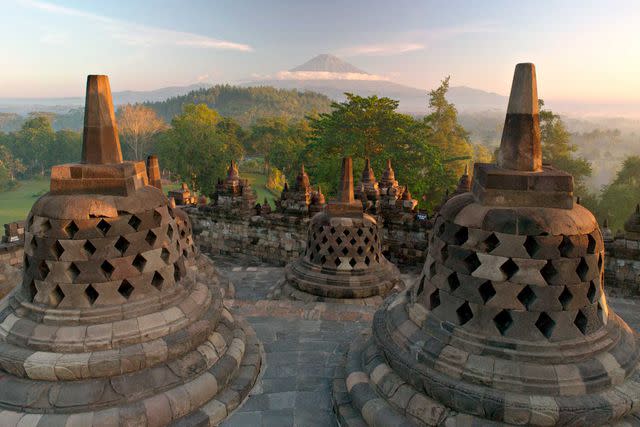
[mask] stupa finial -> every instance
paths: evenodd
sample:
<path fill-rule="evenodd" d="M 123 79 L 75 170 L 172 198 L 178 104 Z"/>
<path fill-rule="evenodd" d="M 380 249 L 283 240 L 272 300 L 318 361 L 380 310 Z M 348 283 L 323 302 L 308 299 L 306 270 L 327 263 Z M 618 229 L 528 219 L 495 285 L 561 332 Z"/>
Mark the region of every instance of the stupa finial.
<path fill-rule="evenodd" d="M 505 169 L 535 172 L 542 171 L 542 162 L 541 139 L 539 120 L 539 113 L 535 65 L 531 63 L 521 63 L 516 65 L 501 142 L 498 158 L 498 166 Z"/>
<path fill-rule="evenodd" d="M 354 191 L 353 173 L 352 168 L 352 157 L 343 157 L 342 164 L 341 177 L 338 195 L 338 201 L 340 202 L 349 204 L 354 203 L 355 200 Z"/>
<path fill-rule="evenodd" d="M 83 136 L 82 155 L 82 164 L 113 164 L 122 163 L 123 160 L 114 111 L 108 76 L 104 75 L 89 75 L 87 80 Z"/>

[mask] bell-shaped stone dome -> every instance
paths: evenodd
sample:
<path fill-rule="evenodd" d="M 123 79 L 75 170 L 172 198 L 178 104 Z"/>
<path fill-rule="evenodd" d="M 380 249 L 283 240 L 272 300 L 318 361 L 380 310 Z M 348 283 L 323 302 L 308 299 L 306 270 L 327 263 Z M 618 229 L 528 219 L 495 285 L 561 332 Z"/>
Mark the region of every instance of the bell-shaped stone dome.
<path fill-rule="evenodd" d="M 363 212 L 362 204 L 354 199 L 351 158 L 344 158 L 343 165 L 340 196 L 338 200 L 329 203 L 323 212 L 319 212 L 311 219 L 308 230 L 307 245 L 304 255 L 297 260 L 287 265 L 285 269 L 285 281 L 278 286 L 292 287 L 294 291 L 288 294 L 297 299 L 363 299 L 375 297 L 381 298 L 394 288 L 402 284 L 397 268 L 385 258 L 382 252 L 381 230 L 375 218 Z"/>
<path fill-rule="evenodd" d="M 640 401 L 640 383 L 637 369 L 640 355 L 636 335 L 608 306 L 603 287 L 604 246 L 599 226 L 590 211 L 573 202 L 573 177 L 541 162 L 535 70 L 533 64 L 519 64 L 516 68 L 498 165 L 475 164 L 473 192 L 449 198 L 436 217 L 427 259 L 418 282 L 409 291 L 386 303 L 375 315 L 372 339 L 355 344 L 349 352 L 345 375 L 346 395 L 336 390 L 342 425 L 357 425 L 356 420 L 372 425 L 558 425 L 604 425 L 624 419 Z"/>
<path fill-rule="evenodd" d="M 88 76 L 82 163 L 53 167 L 50 191 L 34 204 L 25 227 L 24 283 L 0 303 L 0 425 L 13 425 L 18 418 L 27 425 L 122 425 L 217 424 L 242 401 L 253 385 L 261 366 L 260 348 L 254 333 L 245 323 L 234 318 L 222 304 L 223 295 L 215 276 L 202 277 L 188 217 L 183 211 L 171 206 L 159 188 L 149 185 L 144 162 L 122 162 L 107 76 Z"/>

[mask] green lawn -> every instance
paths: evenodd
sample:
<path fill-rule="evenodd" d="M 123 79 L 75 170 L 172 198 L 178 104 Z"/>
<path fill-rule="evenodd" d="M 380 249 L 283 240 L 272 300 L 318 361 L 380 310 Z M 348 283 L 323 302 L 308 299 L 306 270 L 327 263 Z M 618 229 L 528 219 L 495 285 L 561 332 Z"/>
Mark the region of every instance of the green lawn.
<path fill-rule="evenodd" d="M 249 182 L 256 193 L 258 202 L 261 204 L 263 203 L 265 196 L 272 207 L 275 207 L 274 199 L 276 198 L 276 195 L 266 188 L 266 175 L 262 174 L 245 172 L 241 172 L 241 177 L 249 180 Z"/>
<path fill-rule="evenodd" d="M 49 177 L 41 179 L 34 179 L 21 181 L 15 189 L 5 192 L 0 192 L 0 227 L 4 224 L 11 222 L 25 219 L 33 204 L 39 196 L 45 193 L 49 188 Z M 260 204 L 266 196 L 273 208 L 275 195 L 268 190 L 265 186 L 266 182 L 266 176 L 261 174 L 245 173 L 241 174 L 248 179 L 256 192 Z M 179 188 L 179 184 L 176 183 L 163 186 L 165 192 Z M 4 233 L 0 228 L 0 234 Z"/>
<path fill-rule="evenodd" d="M 11 222 L 25 219 L 33 204 L 39 196 L 45 193 L 49 188 L 49 177 L 41 179 L 33 179 L 20 182 L 16 188 L 10 191 L 4 192 L 0 192 L 0 225 Z"/>

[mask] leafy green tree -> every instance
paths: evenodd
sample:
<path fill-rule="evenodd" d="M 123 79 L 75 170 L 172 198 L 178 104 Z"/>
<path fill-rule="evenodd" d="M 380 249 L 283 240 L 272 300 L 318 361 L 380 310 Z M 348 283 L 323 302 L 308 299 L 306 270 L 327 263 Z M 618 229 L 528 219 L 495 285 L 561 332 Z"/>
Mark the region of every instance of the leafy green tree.
<path fill-rule="evenodd" d="M 576 188 L 575 194 L 584 195 L 587 191 L 585 184 L 585 179 L 592 175 L 591 165 L 586 159 L 576 156 L 577 147 L 570 142 L 570 134 L 560 116 L 549 110 L 543 110 L 544 100 L 539 100 L 539 104 L 540 110 L 539 114 L 543 156 L 543 161 L 550 163 L 557 168 L 565 171 L 573 175 Z"/>
<path fill-rule="evenodd" d="M 273 122 L 273 132 L 271 133 L 269 145 L 265 149 L 264 155 L 266 160 L 266 165 L 269 170 L 274 167 L 280 170 L 290 180 L 294 179 L 300 166 L 301 160 L 301 154 L 307 145 L 311 129 L 308 121 L 304 120 L 290 122 L 286 121 L 283 126 L 282 120 Z M 262 135 L 267 134 L 263 131 Z"/>
<path fill-rule="evenodd" d="M 281 116 L 275 117 L 266 117 L 260 118 L 251 126 L 249 134 L 247 138 L 247 151 L 252 154 L 258 154 L 268 158 L 271 149 L 276 141 L 286 139 L 290 131 L 288 118 Z"/>
<path fill-rule="evenodd" d="M 640 156 L 629 156 L 624 161 L 614 180 L 608 185 L 603 188 L 601 195 L 600 202 L 596 210 L 598 216 L 601 222 L 608 217 L 610 226 L 613 230 L 621 229 L 624 223 L 634 210 L 636 204 L 640 202 Z"/>
<path fill-rule="evenodd" d="M 51 146 L 55 138 L 54 132 L 52 128 L 50 118 L 43 115 L 35 115 L 27 120 L 19 131 L 13 134 L 14 136 L 10 142 L 10 148 L 15 157 L 19 159 L 26 167 L 26 174 L 30 176 L 38 174 L 43 176 L 46 170 L 50 165 L 49 157 L 51 153 Z"/>
<path fill-rule="evenodd" d="M 24 167 L 20 161 L 15 159 L 8 148 L 5 146 L 0 144 L 0 192 L 8 190 L 14 187 L 17 181 L 15 176 L 24 171 Z"/>
<path fill-rule="evenodd" d="M 217 179 L 225 176 L 227 166 L 232 159 L 239 159 L 243 154 L 243 149 L 232 126 L 227 122 L 215 111 L 202 104 L 196 105 L 185 105 L 183 113 L 177 116 L 172 120 L 170 129 L 161 136 L 157 147 L 162 165 L 174 173 L 179 175 L 183 181 L 190 183 L 192 189 L 208 194 L 214 191 Z"/>
<path fill-rule="evenodd" d="M 47 158 L 48 167 L 59 164 L 78 162 L 81 160 L 82 142 L 82 135 L 78 132 L 67 130 L 62 130 L 55 133 L 55 136 L 53 142 L 50 146 Z"/>
<path fill-rule="evenodd" d="M 453 173 L 457 176 L 461 175 L 468 161 L 474 157 L 474 148 L 469 141 L 469 134 L 458 121 L 458 112 L 454 105 L 446 99 L 446 95 L 449 89 L 449 83 L 450 77 L 446 77 L 438 88 L 430 91 L 428 106 L 432 112 L 424 118 L 425 122 L 431 129 L 429 139 L 430 143 L 442 149 L 447 162 L 451 163 L 450 167 Z"/>
<path fill-rule="evenodd" d="M 331 193 L 335 192 L 342 157 L 351 155 L 354 159 L 354 179 L 357 181 L 363 166 L 363 159 L 369 157 L 375 170 L 379 175 L 386 165 L 386 159 L 392 159 L 397 175 L 402 182 L 408 184 L 412 193 L 419 198 L 423 193 L 431 196 L 423 206 L 431 206 L 438 201 L 446 188 L 455 184 L 455 177 L 445 166 L 443 151 L 429 140 L 432 131 L 425 122 L 397 112 L 398 102 L 392 99 L 373 96 L 366 98 L 346 93 L 347 100 L 340 103 L 333 103 L 333 112 L 321 114 L 310 120 L 311 134 L 308 145 L 302 153 L 302 160 L 315 181 Z"/>

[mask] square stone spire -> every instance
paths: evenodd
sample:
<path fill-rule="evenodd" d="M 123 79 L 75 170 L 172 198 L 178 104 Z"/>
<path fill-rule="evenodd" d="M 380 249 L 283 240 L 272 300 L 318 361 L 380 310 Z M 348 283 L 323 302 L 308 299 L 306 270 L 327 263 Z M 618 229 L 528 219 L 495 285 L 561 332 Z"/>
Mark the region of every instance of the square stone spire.
<path fill-rule="evenodd" d="M 353 174 L 352 157 L 346 157 L 342 159 L 341 177 L 339 186 L 338 191 L 338 201 L 344 203 L 352 203 L 355 201 L 354 190 Z"/>
<path fill-rule="evenodd" d="M 82 163 L 89 164 L 114 164 L 123 162 L 121 149 L 108 76 L 104 75 L 88 75 L 87 80 L 84 121 L 82 155 Z"/>
<path fill-rule="evenodd" d="M 542 164 L 542 153 L 535 65 L 529 63 L 522 63 L 516 65 L 500 148 L 496 164 L 475 163 L 472 190 L 477 200 L 483 204 L 497 206 L 521 206 L 550 207 L 568 209 L 573 208 L 573 177 L 566 172 L 556 169 L 552 165 Z"/>
<path fill-rule="evenodd" d="M 325 210 L 330 214 L 336 216 L 345 216 L 362 215 L 363 211 L 362 202 L 356 201 L 354 191 L 353 171 L 352 158 L 350 157 L 346 157 L 342 159 L 342 166 L 340 183 L 338 189 L 338 197 L 336 201 L 330 201 Z"/>
<path fill-rule="evenodd" d="M 148 183 L 146 166 L 144 162 L 123 161 L 109 83 L 108 77 L 103 75 L 89 75 L 87 79 L 87 91 L 86 96 L 82 154 L 81 163 L 59 165 L 52 167 L 51 176 L 50 191 L 54 194 L 97 194 L 121 196 L 129 196 Z"/>
<path fill-rule="evenodd" d="M 542 157 L 537 88 L 535 65 L 531 63 L 521 63 L 516 65 L 502 137 L 498 160 L 498 164 L 501 168 L 525 171 L 537 172 L 542 171 Z"/>

